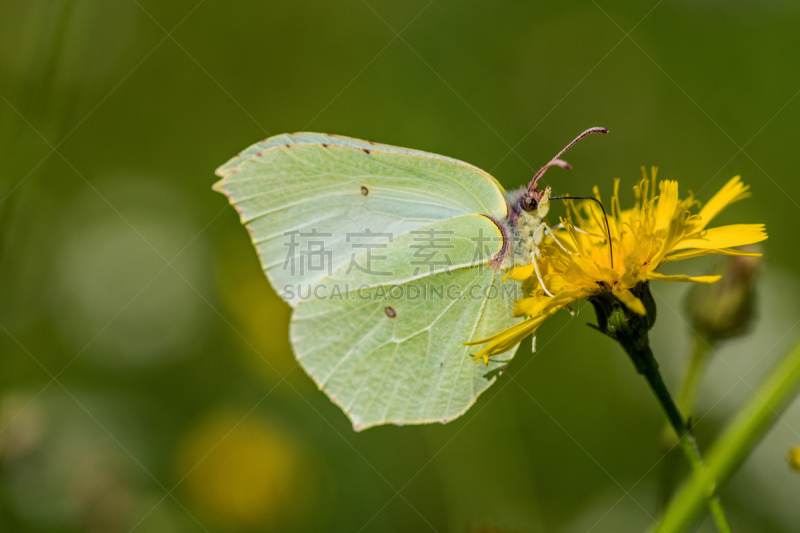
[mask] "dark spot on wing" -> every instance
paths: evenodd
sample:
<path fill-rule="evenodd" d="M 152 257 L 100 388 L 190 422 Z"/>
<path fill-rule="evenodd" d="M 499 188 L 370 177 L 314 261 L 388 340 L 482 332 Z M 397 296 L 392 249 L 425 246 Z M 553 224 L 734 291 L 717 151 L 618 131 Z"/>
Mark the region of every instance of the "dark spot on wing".
<path fill-rule="evenodd" d="M 322 143 L 321 146 L 325 148 L 328 148 L 330 145 L 326 143 Z"/>
<path fill-rule="evenodd" d="M 289 148 L 293 145 L 289 143 L 288 143 L 284 145 L 285 148 Z"/>
<path fill-rule="evenodd" d="M 388 305 L 385 309 L 385 314 L 390 318 L 395 318 L 397 315 L 395 309 Z"/>
<path fill-rule="evenodd" d="M 263 151 L 259 151 L 256 155 L 257 157 L 261 157 L 265 152 L 267 150 L 261 150 Z"/>
<path fill-rule="evenodd" d="M 367 196 L 369 193 L 369 191 L 367 187 L 363 186 L 360 189 L 360 191 L 363 196 Z"/>
<path fill-rule="evenodd" d="M 365 154 L 369 154 L 371 153 L 369 149 L 361 149 L 363 150 Z"/>

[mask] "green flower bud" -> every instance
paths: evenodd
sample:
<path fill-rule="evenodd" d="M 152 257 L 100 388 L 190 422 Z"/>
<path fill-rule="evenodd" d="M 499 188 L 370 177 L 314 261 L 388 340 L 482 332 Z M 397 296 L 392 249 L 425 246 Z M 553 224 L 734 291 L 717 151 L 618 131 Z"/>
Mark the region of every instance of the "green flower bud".
<path fill-rule="evenodd" d="M 722 276 L 720 280 L 713 284 L 699 284 L 694 286 L 687 296 L 686 307 L 691 318 L 694 329 L 710 343 L 739 336 L 747 332 L 753 321 L 755 314 L 755 290 L 756 280 L 763 261 L 760 257 L 728 256 L 714 272 Z"/>

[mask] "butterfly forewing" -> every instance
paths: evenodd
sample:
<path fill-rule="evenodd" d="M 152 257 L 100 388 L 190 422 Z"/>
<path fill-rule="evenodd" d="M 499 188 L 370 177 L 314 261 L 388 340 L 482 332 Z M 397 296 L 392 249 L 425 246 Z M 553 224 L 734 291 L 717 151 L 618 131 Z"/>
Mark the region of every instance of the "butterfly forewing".
<path fill-rule="evenodd" d="M 501 190 L 481 172 L 473 167 L 457 165 L 442 159 L 356 148 L 317 144 L 292 144 L 272 147 L 228 169 L 226 177 L 215 186 L 227 195 L 246 226 L 257 249 L 263 268 L 276 291 L 294 306 L 298 300 L 288 289 L 299 284 L 314 284 L 349 261 L 353 255 L 352 235 L 370 233 L 376 246 L 427 224 L 463 214 L 483 213 L 501 219 L 505 216 L 506 206 Z M 299 264 L 313 251 L 324 252 L 324 262 L 311 265 Z"/>
<path fill-rule="evenodd" d="M 375 150 L 388 153 L 434 159 L 469 169 L 471 173 L 479 175 L 499 189 L 503 188 L 490 174 L 468 163 L 450 157 L 418 150 L 400 147 L 337 135 L 308 132 L 300 132 L 277 135 L 254 144 L 249 147 L 217 169 L 216 173 L 219 177 L 224 178 L 239 166 L 269 149 L 281 146 L 297 144 L 313 144 L 346 147 L 360 149 Z"/>

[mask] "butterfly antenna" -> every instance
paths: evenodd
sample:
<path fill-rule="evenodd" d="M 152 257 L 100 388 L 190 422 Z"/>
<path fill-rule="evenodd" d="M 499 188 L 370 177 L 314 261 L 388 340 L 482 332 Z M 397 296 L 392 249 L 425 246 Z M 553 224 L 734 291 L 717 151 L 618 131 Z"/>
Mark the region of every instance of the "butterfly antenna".
<path fill-rule="evenodd" d="M 608 239 L 610 262 L 611 268 L 614 269 L 613 258 L 613 253 L 612 242 L 610 232 L 610 228 L 607 216 L 602 202 L 596 198 L 592 197 L 557 196 L 559 197 L 550 197 L 550 200 L 591 200 L 597 203 L 600 207 L 602 211 L 605 223 L 606 231 Z"/>
<path fill-rule="evenodd" d="M 554 157 L 535 174 L 530 183 L 528 189 L 529 194 L 536 189 L 536 186 L 539 180 L 544 175 L 548 168 L 555 166 L 567 169 L 571 169 L 571 166 L 560 158 L 565 152 L 583 138 L 594 133 L 608 133 L 608 129 L 601 127 L 594 127 L 586 130 L 577 137 L 566 146 Z"/>

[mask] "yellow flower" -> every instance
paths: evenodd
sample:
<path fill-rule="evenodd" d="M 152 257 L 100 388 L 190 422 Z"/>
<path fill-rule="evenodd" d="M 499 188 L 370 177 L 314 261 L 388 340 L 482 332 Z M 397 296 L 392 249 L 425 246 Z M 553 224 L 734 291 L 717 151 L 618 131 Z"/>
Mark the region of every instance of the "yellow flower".
<path fill-rule="evenodd" d="M 646 176 L 634 189 L 637 201 L 633 208 L 623 211 L 619 204 L 619 179 L 615 183 L 607 222 L 595 201 L 586 200 L 576 204 L 570 203 L 568 217 L 561 221 L 561 229 L 550 235 L 542 247 L 539 270 L 547 291 L 542 288 L 533 264 L 512 269 L 506 276 L 522 282 L 525 297 L 516 301 L 514 315 L 527 317 L 522 322 L 488 338 L 468 343 L 485 345 L 473 358 L 487 363 L 490 356 L 507 351 L 536 330 L 545 319 L 576 300 L 608 291 L 631 310 L 641 315 L 645 314 L 644 304 L 630 291 L 638 284 L 649 280 L 715 282 L 720 276 L 663 275 L 654 271 L 664 263 L 710 254 L 759 256 L 755 253 L 736 250 L 732 247 L 760 242 L 767 238 L 763 224 L 740 224 L 708 228 L 709 222 L 727 206 L 749 196 L 748 187 L 743 184 L 738 176 L 733 178 L 696 214 L 691 214 L 691 209 L 699 205 L 691 193 L 684 199 L 679 198 L 677 181 L 668 180 L 658 181 L 658 193 L 656 197 L 656 172 L 653 168 L 651 179 Z M 595 196 L 599 198 L 599 192 L 595 187 Z"/>

